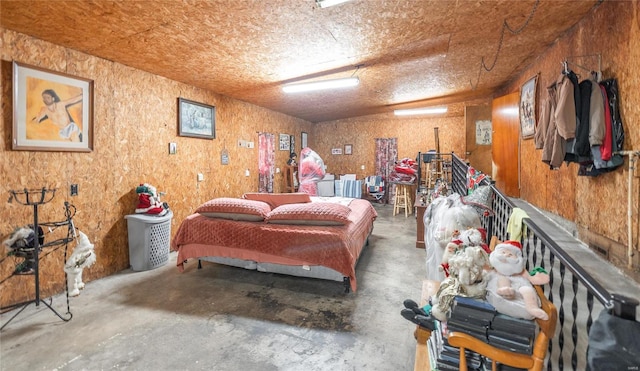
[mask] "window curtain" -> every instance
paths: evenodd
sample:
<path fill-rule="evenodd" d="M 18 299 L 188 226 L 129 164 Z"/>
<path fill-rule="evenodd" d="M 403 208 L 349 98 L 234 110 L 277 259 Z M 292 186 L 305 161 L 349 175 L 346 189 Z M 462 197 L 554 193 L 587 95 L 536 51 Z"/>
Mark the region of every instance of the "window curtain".
<path fill-rule="evenodd" d="M 398 159 L 397 138 L 375 138 L 375 174 L 383 177 L 387 186 L 387 192 L 384 198 L 384 203 L 389 203 L 389 195 L 395 194 L 395 185 L 389 183 L 388 179 L 390 174 L 393 170 L 395 164 Z"/>
<path fill-rule="evenodd" d="M 258 155 L 259 184 L 258 191 L 262 193 L 273 193 L 274 184 L 275 152 L 275 135 L 268 133 L 259 133 L 258 147 L 259 157 Z"/>

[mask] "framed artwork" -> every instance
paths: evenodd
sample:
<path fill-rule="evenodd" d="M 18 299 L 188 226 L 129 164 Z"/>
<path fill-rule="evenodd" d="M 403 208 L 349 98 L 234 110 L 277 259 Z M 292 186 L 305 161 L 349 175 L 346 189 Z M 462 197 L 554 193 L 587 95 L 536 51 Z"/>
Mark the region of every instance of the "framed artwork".
<path fill-rule="evenodd" d="M 13 61 L 13 115 L 12 150 L 92 152 L 93 148 L 93 80 L 87 79 Z"/>
<path fill-rule="evenodd" d="M 294 135 L 290 135 L 290 153 L 295 153 L 295 137 Z"/>
<path fill-rule="evenodd" d="M 308 147 L 308 135 L 306 132 L 302 132 L 301 135 L 301 149 Z"/>
<path fill-rule="evenodd" d="M 196 102 L 182 98 L 178 98 L 178 136 L 201 138 L 208 139 L 215 139 L 215 107 L 205 104 Z"/>
<path fill-rule="evenodd" d="M 352 145 L 350 144 L 346 144 L 344 147 L 344 154 L 347 155 L 352 155 Z"/>
<path fill-rule="evenodd" d="M 284 151 L 289 151 L 290 149 L 290 136 L 287 134 L 280 134 L 279 137 L 279 150 Z"/>
<path fill-rule="evenodd" d="M 519 112 L 522 138 L 526 139 L 534 137 L 536 122 L 536 95 L 537 75 L 534 76 L 522 85 L 520 97 Z"/>
<path fill-rule="evenodd" d="M 333 156 L 334 155 L 342 155 L 342 151 L 343 152 L 342 148 L 332 148 L 331 152 Z"/>
<path fill-rule="evenodd" d="M 477 120 L 475 124 L 476 126 L 476 145 L 491 145 L 492 141 L 492 120 Z"/>

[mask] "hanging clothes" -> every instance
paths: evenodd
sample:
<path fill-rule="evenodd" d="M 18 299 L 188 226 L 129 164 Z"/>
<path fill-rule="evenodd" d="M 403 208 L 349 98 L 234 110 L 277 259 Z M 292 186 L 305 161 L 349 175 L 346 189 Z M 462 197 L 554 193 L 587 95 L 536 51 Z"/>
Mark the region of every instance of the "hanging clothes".
<path fill-rule="evenodd" d="M 538 129 L 547 129 L 544 137 L 541 132 L 536 135 L 536 147 L 542 147 L 542 161 L 550 166 L 551 169 L 558 169 L 564 160 L 566 152 L 567 140 L 575 138 L 576 122 L 576 111 L 573 84 L 568 75 L 562 73 L 554 83 L 547 88 L 547 95 Z"/>
<path fill-rule="evenodd" d="M 598 85 L 603 99 L 604 121 L 604 136 L 601 145 L 592 145 L 591 149 L 592 157 L 592 163 L 581 165 L 578 172 L 579 176 L 597 176 L 603 173 L 613 171 L 623 164 L 623 157 L 616 152 L 623 150 L 624 135 L 624 131 L 621 118 L 619 112 L 618 99 L 619 101 L 617 82 L 614 78 L 602 82 Z M 605 159 L 604 155 L 608 156 L 608 160 Z"/>
<path fill-rule="evenodd" d="M 564 160 L 568 162 L 579 162 L 579 159 L 576 148 L 576 136 L 578 129 L 581 125 L 580 121 L 582 113 L 582 103 L 578 76 L 571 70 L 569 70 L 565 73 L 569 79 L 573 93 L 574 117 L 567 117 L 568 122 L 573 133 L 569 133 L 565 136 L 566 142 L 565 155 Z M 570 105 L 570 102 L 566 103 Z"/>
<path fill-rule="evenodd" d="M 579 83 L 580 97 L 580 115 L 578 125 L 576 131 L 575 151 L 577 162 L 589 161 L 591 155 L 589 139 L 590 123 L 590 113 L 592 89 L 592 82 L 590 79 L 586 79 Z"/>
<path fill-rule="evenodd" d="M 589 120 L 589 146 L 595 146 L 600 145 L 604 142 L 605 130 L 604 101 L 600 86 L 593 75 L 590 77 L 591 85 L 591 90 Z"/>
<path fill-rule="evenodd" d="M 619 109 L 619 93 L 616 79 L 609 79 L 601 82 L 601 85 L 605 87 L 608 98 L 608 103 L 611 114 L 613 137 L 614 151 L 621 151 L 623 147 L 625 135 Z"/>

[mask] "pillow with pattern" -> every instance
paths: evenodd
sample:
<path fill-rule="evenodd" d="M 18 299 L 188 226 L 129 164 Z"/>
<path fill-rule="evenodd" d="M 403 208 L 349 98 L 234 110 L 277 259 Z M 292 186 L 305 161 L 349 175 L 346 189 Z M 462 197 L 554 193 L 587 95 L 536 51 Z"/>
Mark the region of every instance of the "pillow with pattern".
<path fill-rule="evenodd" d="M 195 212 L 208 217 L 234 220 L 249 221 L 263 221 L 268 213 L 271 211 L 271 208 L 267 203 L 259 201 L 236 198 L 217 198 L 207 201 L 198 207 Z"/>
<path fill-rule="evenodd" d="M 246 193 L 241 197 L 248 200 L 253 200 L 265 202 L 271 206 L 271 209 L 274 209 L 281 205 L 299 203 L 307 203 L 311 202 L 310 196 L 305 193 L 298 192 L 296 193 Z"/>
<path fill-rule="evenodd" d="M 279 224 L 302 225 L 332 226 L 349 224 L 349 215 L 351 211 L 348 207 L 337 203 L 321 202 L 312 202 L 314 203 L 290 204 L 282 205 L 269 212 L 265 219 L 266 223 Z"/>

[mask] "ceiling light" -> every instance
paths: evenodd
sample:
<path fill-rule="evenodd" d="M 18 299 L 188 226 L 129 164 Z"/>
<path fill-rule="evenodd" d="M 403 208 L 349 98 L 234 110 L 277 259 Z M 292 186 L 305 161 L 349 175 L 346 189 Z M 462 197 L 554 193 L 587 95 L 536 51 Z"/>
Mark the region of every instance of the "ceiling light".
<path fill-rule="evenodd" d="M 447 107 L 431 107 L 427 108 L 406 109 L 394 110 L 394 114 L 398 116 L 414 115 L 429 114 L 438 114 L 447 112 Z"/>
<path fill-rule="evenodd" d="M 319 8 L 326 8 L 332 6 L 341 4 L 351 0 L 316 0 L 316 3 Z"/>
<path fill-rule="evenodd" d="M 284 92 L 289 93 L 303 92 L 319 90 L 332 89 L 344 88 L 351 87 L 355 86 L 359 84 L 359 77 L 350 77 L 348 78 L 343 78 L 326 80 L 322 80 L 304 83 L 297 83 L 285 85 L 282 88 Z"/>

